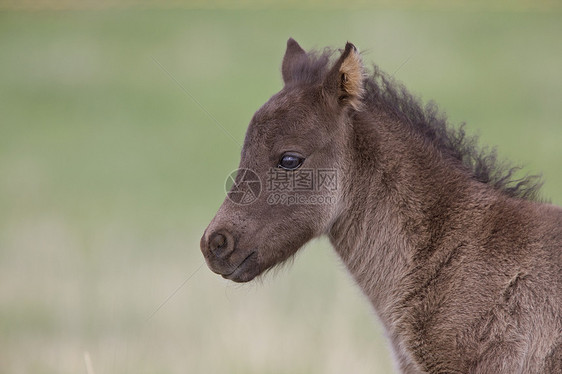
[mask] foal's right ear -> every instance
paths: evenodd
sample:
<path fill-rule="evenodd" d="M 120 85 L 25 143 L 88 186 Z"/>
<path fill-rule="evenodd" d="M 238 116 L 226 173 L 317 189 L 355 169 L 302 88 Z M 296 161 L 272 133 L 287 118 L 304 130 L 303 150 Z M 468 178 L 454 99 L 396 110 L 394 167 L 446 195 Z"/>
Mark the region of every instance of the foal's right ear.
<path fill-rule="evenodd" d="M 354 45 L 348 42 L 340 57 L 328 73 L 325 79 L 324 88 L 331 97 L 335 97 L 340 105 L 344 106 L 350 106 L 357 110 L 361 110 L 361 101 L 364 94 L 364 80 L 365 76 L 360 54 Z"/>
<path fill-rule="evenodd" d="M 282 66 L 282 75 L 284 83 L 286 84 L 292 81 L 295 70 L 304 63 L 307 58 L 306 52 L 299 45 L 293 38 L 289 38 L 287 42 L 287 46 L 285 54 L 283 59 Z"/>

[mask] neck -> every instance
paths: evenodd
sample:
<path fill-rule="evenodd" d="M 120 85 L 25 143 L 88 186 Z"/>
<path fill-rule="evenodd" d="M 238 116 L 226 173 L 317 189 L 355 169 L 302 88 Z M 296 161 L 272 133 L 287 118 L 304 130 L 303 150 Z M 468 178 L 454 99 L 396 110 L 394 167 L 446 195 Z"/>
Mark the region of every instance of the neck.
<path fill-rule="evenodd" d="M 396 312 L 413 288 L 424 282 L 417 270 L 426 265 L 438 263 L 450 256 L 458 239 L 454 231 L 456 217 L 451 213 L 468 199 L 474 199 L 473 193 L 480 189 L 463 171 L 447 163 L 437 150 L 429 147 L 400 123 L 386 119 L 368 119 L 357 116 L 351 126 L 353 130 L 349 136 L 350 147 L 355 153 L 350 155 L 350 167 L 345 174 L 347 179 L 343 181 L 344 197 L 342 212 L 331 228 L 329 234 L 332 243 L 348 269 L 371 302 L 388 330 L 400 316 Z"/>

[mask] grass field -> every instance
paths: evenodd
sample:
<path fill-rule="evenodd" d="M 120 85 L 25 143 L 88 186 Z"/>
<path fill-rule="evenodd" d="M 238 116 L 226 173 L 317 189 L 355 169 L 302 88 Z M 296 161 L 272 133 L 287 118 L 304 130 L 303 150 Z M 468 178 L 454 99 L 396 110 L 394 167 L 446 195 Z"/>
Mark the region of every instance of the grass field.
<path fill-rule="evenodd" d="M 207 269 L 199 250 L 199 237 L 224 198 L 223 181 L 236 166 L 245 129 L 254 111 L 281 87 L 279 68 L 287 37 L 294 36 L 305 48 L 343 45 L 349 39 L 364 52 L 364 60 L 392 73 L 423 99 L 434 99 L 456 125 L 461 121 L 487 145 L 497 145 L 500 155 L 544 176 L 543 196 L 562 205 L 562 48 L 562 18 L 560 12 L 414 10 L 364 10 L 137 10 L 0 12 L 0 373 L 9 373 L 343 373 L 390 373 L 393 367 L 380 325 L 324 239 L 306 246 L 291 267 L 266 278 L 263 283 L 238 286 L 224 281 Z M 233 140 L 215 121 L 232 133 Z"/>

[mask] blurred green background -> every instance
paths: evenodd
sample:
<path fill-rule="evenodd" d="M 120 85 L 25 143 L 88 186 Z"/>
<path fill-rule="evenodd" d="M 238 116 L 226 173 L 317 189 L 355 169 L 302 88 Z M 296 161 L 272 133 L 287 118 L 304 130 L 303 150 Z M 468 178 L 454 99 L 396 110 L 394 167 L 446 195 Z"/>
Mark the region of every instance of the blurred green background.
<path fill-rule="evenodd" d="M 281 87 L 280 66 L 287 37 L 295 37 L 304 48 L 343 47 L 348 39 L 363 51 L 365 63 L 375 63 L 405 83 L 413 93 L 436 101 L 455 125 L 465 120 L 471 133 L 479 133 L 483 145 L 497 145 L 500 155 L 544 175 L 543 197 L 562 205 L 562 19 L 559 6 L 548 3 L 461 7 L 437 3 L 424 7 L 405 1 L 400 6 L 355 4 L 349 10 L 340 2 L 267 3 L 230 6 L 171 2 L 140 7 L 125 2 L 101 3 L 109 6 L 82 6 L 78 3 L 53 1 L 46 3 L 0 3 L 0 133 L 0 373 L 391 373 L 391 356 L 376 318 L 325 239 L 307 245 L 293 264 L 260 282 L 241 286 L 224 281 L 207 269 L 199 250 L 199 237 L 224 198 L 224 180 L 237 165 L 245 128 L 254 111 Z M 180 83 L 236 140 L 231 139 L 181 87 Z"/>

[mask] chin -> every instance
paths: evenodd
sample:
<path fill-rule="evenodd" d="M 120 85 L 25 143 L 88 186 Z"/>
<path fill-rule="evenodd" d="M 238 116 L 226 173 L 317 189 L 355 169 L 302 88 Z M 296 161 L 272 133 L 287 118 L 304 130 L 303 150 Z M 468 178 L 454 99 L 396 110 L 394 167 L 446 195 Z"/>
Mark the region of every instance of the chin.
<path fill-rule="evenodd" d="M 263 272 L 262 268 L 258 262 L 258 256 L 257 252 L 252 252 L 231 272 L 226 274 L 218 272 L 223 278 L 239 283 L 245 283 L 251 281 Z"/>

